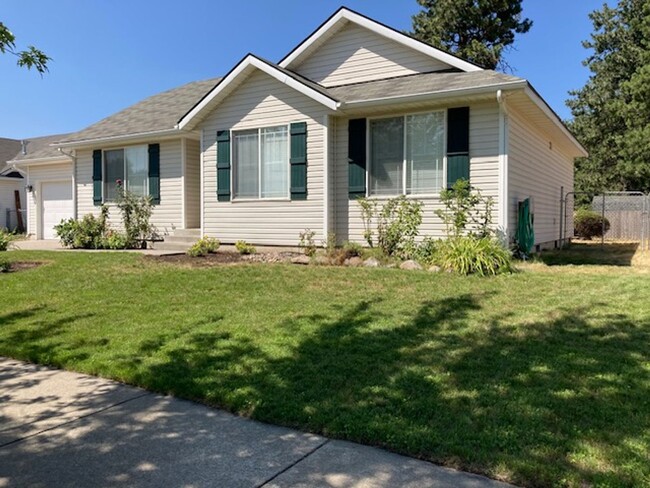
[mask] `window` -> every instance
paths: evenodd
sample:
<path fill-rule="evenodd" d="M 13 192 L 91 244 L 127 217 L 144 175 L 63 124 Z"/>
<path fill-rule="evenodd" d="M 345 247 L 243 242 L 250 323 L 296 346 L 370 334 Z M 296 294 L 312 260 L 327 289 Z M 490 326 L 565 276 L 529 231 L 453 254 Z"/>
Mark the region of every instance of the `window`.
<path fill-rule="evenodd" d="M 104 181 L 104 201 L 108 202 L 117 200 L 117 182 L 121 181 L 124 188 L 138 196 L 146 196 L 148 191 L 148 153 L 147 146 L 136 146 L 130 148 L 110 150 L 104 151 L 105 178 Z"/>
<path fill-rule="evenodd" d="M 427 194 L 439 192 L 443 185 L 444 167 L 444 112 L 437 112 L 371 120 L 369 126 L 370 171 L 369 176 L 369 194 L 374 196 L 408 194 Z"/>
<path fill-rule="evenodd" d="M 265 128 L 233 132 L 233 163 L 234 197 L 259 199 L 272 198 L 289 198 L 289 139 L 287 126 L 278 126 Z"/>

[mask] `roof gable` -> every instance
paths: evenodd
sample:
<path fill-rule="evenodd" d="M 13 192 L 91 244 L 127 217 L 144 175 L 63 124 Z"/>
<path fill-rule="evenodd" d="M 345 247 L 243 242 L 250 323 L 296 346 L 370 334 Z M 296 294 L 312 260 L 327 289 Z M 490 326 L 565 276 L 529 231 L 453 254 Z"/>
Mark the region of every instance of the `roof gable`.
<path fill-rule="evenodd" d="M 416 52 L 429 57 L 433 60 L 452 68 L 467 72 L 483 70 L 482 68 L 433 47 L 423 42 L 417 40 L 394 29 L 346 8 L 342 7 L 315 31 L 285 57 L 278 65 L 284 68 L 296 69 L 318 50 L 326 42 L 350 22 Z"/>
<path fill-rule="evenodd" d="M 295 90 L 311 98 L 332 110 L 336 110 L 339 103 L 322 87 L 298 75 L 251 54 L 249 54 L 241 61 L 209 92 L 189 111 L 179 120 L 178 125 L 179 129 L 192 130 L 210 112 L 216 107 L 231 93 L 248 78 L 251 73 L 258 70 L 263 72 Z"/>

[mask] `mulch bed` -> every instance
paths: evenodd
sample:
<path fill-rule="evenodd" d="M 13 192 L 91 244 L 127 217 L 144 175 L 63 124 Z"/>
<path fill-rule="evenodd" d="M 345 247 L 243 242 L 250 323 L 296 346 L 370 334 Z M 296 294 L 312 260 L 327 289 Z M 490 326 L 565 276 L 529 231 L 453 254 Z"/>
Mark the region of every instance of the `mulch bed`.
<path fill-rule="evenodd" d="M 248 255 L 244 255 L 234 252 L 229 252 L 219 251 L 203 257 L 192 257 L 185 254 L 162 255 L 158 256 L 146 255 L 145 259 L 158 262 L 196 267 L 208 267 L 222 265 L 231 265 L 249 263 L 289 263 L 293 257 L 299 256 L 299 253 L 291 252 L 265 253 L 259 253 Z"/>

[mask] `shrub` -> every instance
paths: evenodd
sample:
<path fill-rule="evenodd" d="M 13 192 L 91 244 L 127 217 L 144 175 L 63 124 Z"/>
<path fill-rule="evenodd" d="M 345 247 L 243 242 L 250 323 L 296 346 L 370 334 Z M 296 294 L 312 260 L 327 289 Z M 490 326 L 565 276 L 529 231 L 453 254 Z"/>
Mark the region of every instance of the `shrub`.
<path fill-rule="evenodd" d="M 361 207 L 362 217 L 364 224 L 364 236 L 371 248 L 374 244 L 373 237 L 375 233 L 372 228 L 374 221 L 376 223 L 377 244 L 386 256 L 406 259 L 411 258 L 416 249 L 415 238 L 418 234 L 422 219 L 422 209 L 423 205 L 421 201 L 409 199 L 404 195 L 390 199 L 380 207 L 376 203 L 363 198 L 356 200 Z"/>
<path fill-rule="evenodd" d="M 609 220 L 598 213 L 591 210 L 582 208 L 577 210 L 574 214 L 574 231 L 576 236 L 586 240 L 590 240 L 595 237 L 603 237 L 603 223 L 605 234 L 610 228 L 610 224 Z"/>
<path fill-rule="evenodd" d="M 6 251 L 9 247 L 9 246 L 14 239 L 14 235 L 3 229 L 0 229 L 0 252 L 2 251 Z"/>
<path fill-rule="evenodd" d="M 188 249 L 187 253 L 189 256 L 196 257 L 205 256 L 210 253 L 214 253 L 220 246 L 220 241 L 216 239 L 208 237 L 204 237 L 200 239 Z"/>
<path fill-rule="evenodd" d="M 109 249 L 114 250 L 123 249 L 127 248 L 128 240 L 126 235 L 117 231 L 109 230 L 102 241 L 101 247 L 105 249 Z"/>
<path fill-rule="evenodd" d="M 441 240 L 437 245 L 434 262 L 443 269 L 450 270 L 462 275 L 477 274 L 481 276 L 496 275 L 500 273 L 513 271 L 511 253 L 497 240 L 491 237 L 461 236 Z"/>
<path fill-rule="evenodd" d="M 256 248 L 251 244 L 250 244 L 243 240 L 240 240 L 235 243 L 235 246 L 238 252 L 243 255 L 255 254 L 256 252 Z"/>
<path fill-rule="evenodd" d="M 445 205 L 443 209 L 436 209 L 435 214 L 445 223 L 447 237 L 457 237 L 467 234 L 481 238 L 494 235 L 491 228 L 492 218 L 492 211 L 494 203 L 491 197 L 484 198 L 479 191 L 473 189 L 468 181 L 464 179 L 458 179 L 451 189 L 444 189 L 440 195 L 441 204 Z"/>
<path fill-rule="evenodd" d="M 140 197 L 125 189 L 118 182 L 116 203 L 121 213 L 126 237 L 126 247 L 131 248 L 146 248 L 146 240 L 151 238 L 154 233 L 154 228 L 150 223 L 150 219 L 153 209 L 153 204 L 150 196 Z"/>
<path fill-rule="evenodd" d="M 304 231 L 299 233 L 299 248 L 301 248 L 306 256 L 311 257 L 315 255 L 316 251 L 316 247 L 314 239 L 315 232 L 309 229 L 305 229 Z"/>
<path fill-rule="evenodd" d="M 414 253 L 413 258 L 419 262 L 427 264 L 430 264 L 434 263 L 440 244 L 440 240 L 429 237 L 425 237 L 421 243 L 417 247 Z"/>
<path fill-rule="evenodd" d="M 363 254 L 363 247 L 359 244 L 355 242 L 346 241 L 343 245 L 342 249 L 347 259 L 353 257 L 361 257 Z"/>
<path fill-rule="evenodd" d="M 2 257 L 1 259 L 0 257 L 0 273 L 5 273 L 10 271 L 11 269 L 11 262 L 6 258 Z"/>
<path fill-rule="evenodd" d="M 64 246 L 79 249 L 100 249 L 104 247 L 105 242 L 109 229 L 107 224 L 108 212 L 108 208 L 103 204 L 100 210 L 100 214 L 97 218 L 92 214 L 88 214 L 83 217 L 81 221 L 73 219 L 62 220 L 61 223 L 55 226 L 55 231 Z"/>

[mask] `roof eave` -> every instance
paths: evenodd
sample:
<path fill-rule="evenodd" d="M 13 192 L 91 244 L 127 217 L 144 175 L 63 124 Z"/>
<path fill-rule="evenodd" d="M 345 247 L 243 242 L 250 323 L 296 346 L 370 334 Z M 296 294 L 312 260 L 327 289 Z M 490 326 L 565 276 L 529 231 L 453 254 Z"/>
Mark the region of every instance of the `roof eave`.
<path fill-rule="evenodd" d="M 178 128 L 168 129 L 121 135 L 89 139 L 65 141 L 52 144 L 53 147 L 64 148 L 78 148 L 90 146 L 95 146 L 99 144 L 111 144 L 125 142 L 134 142 L 149 139 L 159 139 L 191 136 L 192 132 L 184 131 Z"/>
<path fill-rule="evenodd" d="M 56 164 L 57 162 L 66 163 L 72 160 L 71 158 L 63 154 L 59 156 L 54 156 L 42 158 L 35 158 L 16 160 L 6 162 L 18 170 L 20 166 L 44 165 L 49 164 Z"/>
<path fill-rule="evenodd" d="M 513 90 L 525 88 L 526 84 L 526 80 L 520 80 L 516 81 L 494 84 L 471 88 L 453 89 L 423 93 L 408 95 L 404 95 L 366 100 L 342 102 L 340 109 L 373 107 L 385 105 L 443 99 L 448 98 L 480 95 L 494 93 L 498 90 Z"/>
<path fill-rule="evenodd" d="M 179 121 L 177 127 L 180 129 L 190 130 L 195 128 L 200 121 L 200 115 L 207 109 L 212 110 L 211 102 L 214 100 L 251 67 L 255 68 L 267 74 L 282 83 L 311 98 L 325 106 L 331 110 L 336 111 L 340 103 L 336 100 L 317 91 L 305 84 L 281 71 L 259 58 L 249 53 L 198 103 L 185 115 Z"/>
<path fill-rule="evenodd" d="M 482 68 L 415 39 L 383 24 L 344 7 L 342 7 L 315 31 L 277 64 L 285 69 L 295 61 L 301 58 L 319 38 L 336 26 L 339 22 L 346 21 L 353 22 L 374 32 L 424 54 L 465 72 L 482 71 Z"/>

